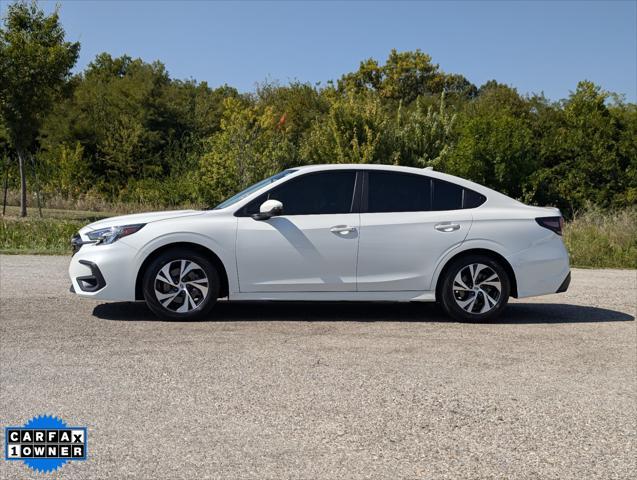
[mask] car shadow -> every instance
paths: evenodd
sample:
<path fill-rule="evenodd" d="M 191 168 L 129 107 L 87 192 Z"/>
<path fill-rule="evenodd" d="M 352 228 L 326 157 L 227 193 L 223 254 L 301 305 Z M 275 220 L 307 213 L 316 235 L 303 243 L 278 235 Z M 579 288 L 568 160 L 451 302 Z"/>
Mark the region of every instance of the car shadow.
<path fill-rule="evenodd" d="M 347 302 L 237 302 L 219 301 L 207 321 L 215 322 L 234 321 L 304 321 L 308 322 L 341 321 L 370 322 L 451 322 L 455 321 L 445 315 L 436 304 L 430 303 Z M 622 312 L 598 307 L 548 303 L 511 303 L 500 317 L 489 323 L 504 324 L 540 324 L 617 322 L 634 321 L 635 317 Z M 118 321 L 166 321 L 157 319 L 143 302 L 117 302 L 100 304 L 94 308 L 93 315 L 100 319 Z"/>

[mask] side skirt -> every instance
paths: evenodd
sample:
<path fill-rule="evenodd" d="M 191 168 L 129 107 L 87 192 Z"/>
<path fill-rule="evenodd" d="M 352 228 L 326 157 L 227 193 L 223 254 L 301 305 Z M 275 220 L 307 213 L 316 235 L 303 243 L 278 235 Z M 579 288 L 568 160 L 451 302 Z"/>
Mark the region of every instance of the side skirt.
<path fill-rule="evenodd" d="M 372 292 L 270 292 L 230 293 L 229 300 L 244 301 L 359 301 L 370 302 L 377 301 L 400 302 L 408 302 L 412 301 L 423 302 L 435 302 L 435 292 L 409 291 L 374 291 Z"/>

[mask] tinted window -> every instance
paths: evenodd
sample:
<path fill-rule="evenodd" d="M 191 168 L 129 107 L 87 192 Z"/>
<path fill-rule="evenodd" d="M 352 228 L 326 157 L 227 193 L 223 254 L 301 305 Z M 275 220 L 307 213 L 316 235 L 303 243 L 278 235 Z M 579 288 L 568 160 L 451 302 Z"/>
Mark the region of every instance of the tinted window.
<path fill-rule="evenodd" d="M 291 180 L 259 197 L 250 203 L 243 212 L 246 216 L 259 212 L 259 207 L 265 200 L 274 199 L 281 201 L 283 205 L 283 215 L 337 214 L 342 213 L 349 213 L 351 210 L 356 173 L 352 171 L 332 172 L 308 174 Z"/>
<path fill-rule="evenodd" d="M 462 208 L 463 188 L 459 186 L 442 180 L 434 179 L 433 182 L 433 206 L 432 210 L 454 210 Z"/>
<path fill-rule="evenodd" d="M 482 204 L 486 201 L 486 197 L 483 195 L 473 191 L 465 188 L 464 191 L 463 208 L 476 208 Z"/>
<path fill-rule="evenodd" d="M 430 210 L 431 200 L 430 179 L 424 176 L 396 173 L 368 171 L 368 212 L 392 212 L 425 211 Z"/>

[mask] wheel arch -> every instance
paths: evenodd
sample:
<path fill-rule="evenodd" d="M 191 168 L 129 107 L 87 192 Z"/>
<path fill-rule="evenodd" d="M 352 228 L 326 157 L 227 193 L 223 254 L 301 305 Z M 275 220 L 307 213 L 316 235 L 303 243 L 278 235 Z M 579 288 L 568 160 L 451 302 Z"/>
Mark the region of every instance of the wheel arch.
<path fill-rule="evenodd" d="M 511 289 L 510 296 L 518 298 L 517 282 L 514 270 L 505 257 L 495 251 L 484 248 L 471 248 L 457 253 L 448 259 L 445 263 L 437 278 L 435 291 L 436 293 L 436 299 L 440 299 L 440 289 L 446 273 L 453 261 L 464 256 L 473 255 L 483 255 L 489 257 L 494 260 L 499 262 L 506 271 L 511 283 Z"/>
<path fill-rule="evenodd" d="M 143 291 L 143 287 L 142 283 L 145 270 L 152 261 L 164 252 L 173 248 L 185 248 L 196 252 L 210 260 L 218 271 L 221 283 L 220 287 L 219 298 L 227 297 L 229 293 L 229 284 L 227 271 L 223 263 L 217 254 L 208 248 L 200 244 L 191 242 L 174 242 L 160 246 L 148 254 L 142 263 L 137 273 L 135 284 L 135 300 L 144 300 Z"/>

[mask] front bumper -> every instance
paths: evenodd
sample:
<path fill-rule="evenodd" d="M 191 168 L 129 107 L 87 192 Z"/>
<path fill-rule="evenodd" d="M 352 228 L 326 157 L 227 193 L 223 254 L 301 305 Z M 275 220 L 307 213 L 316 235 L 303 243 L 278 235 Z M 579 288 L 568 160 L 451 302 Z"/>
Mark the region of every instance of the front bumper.
<path fill-rule="evenodd" d="M 121 240 L 109 245 L 99 245 L 85 244 L 72 256 L 69 268 L 69 276 L 72 282 L 71 291 L 81 297 L 103 300 L 128 301 L 134 301 L 137 264 L 136 251 Z"/>
<path fill-rule="evenodd" d="M 79 260 L 79 263 L 88 267 L 91 271 L 90 275 L 75 277 L 81 291 L 90 293 L 99 291 L 106 286 L 105 280 L 97 264 L 87 260 Z"/>

